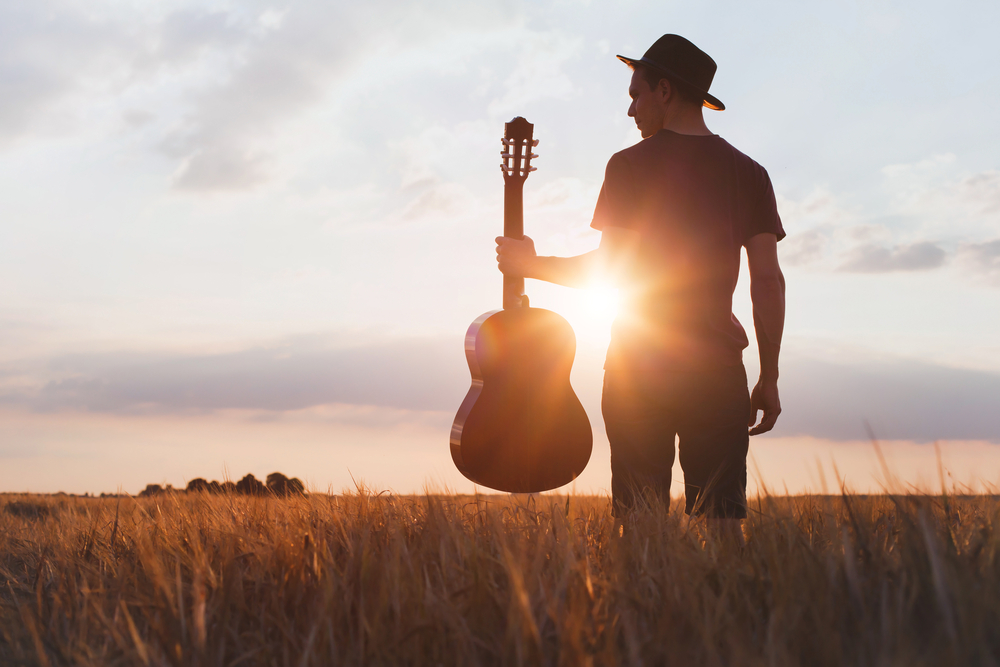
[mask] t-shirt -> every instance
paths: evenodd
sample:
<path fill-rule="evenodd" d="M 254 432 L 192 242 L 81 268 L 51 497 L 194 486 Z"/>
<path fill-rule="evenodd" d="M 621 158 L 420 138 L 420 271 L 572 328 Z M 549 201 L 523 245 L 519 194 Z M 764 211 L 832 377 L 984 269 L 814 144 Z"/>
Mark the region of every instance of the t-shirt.
<path fill-rule="evenodd" d="M 753 235 L 772 232 L 780 240 L 785 234 L 778 214 L 772 185 L 765 169 L 717 135 L 699 136 L 662 131 L 611 157 L 591 225 L 600 231 L 611 225 L 637 231 L 640 239 L 639 253 L 622 286 L 624 298 L 614 326 L 605 368 L 645 372 L 706 369 L 742 364 L 742 351 L 748 344 L 747 334 L 732 312 L 732 297 L 738 280 L 742 248 Z"/>

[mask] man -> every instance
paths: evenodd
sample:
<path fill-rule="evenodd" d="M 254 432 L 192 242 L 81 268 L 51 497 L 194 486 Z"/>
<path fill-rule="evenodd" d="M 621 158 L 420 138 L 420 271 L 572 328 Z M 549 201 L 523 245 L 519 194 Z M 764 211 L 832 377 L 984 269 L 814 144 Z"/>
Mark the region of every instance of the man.
<path fill-rule="evenodd" d="M 717 64 L 687 39 L 669 34 L 658 39 L 640 59 L 617 56 L 633 70 L 628 115 L 634 119 L 644 140 L 610 158 L 591 226 L 603 232 L 598 250 L 574 257 L 537 257 L 531 239 L 497 238 L 498 263 L 502 273 L 572 286 L 585 286 L 600 273 L 614 280 L 624 295 L 621 315 L 616 319 L 606 361 L 602 410 L 611 447 L 613 511 L 621 522 L 643 494 L 668 503 L 677 435 L 688 514 L 705 515 L 716 529 L 742 543 L 741 519 L 746 517 L 746 457 L 750 436 L 771 430 L 779 414 L 778 357 L 784 318 L 784 280 L 777 261 L 776 244 L 784 235 L 769 177 L 763 168 L 707 128 L 702 109 L 724 110 L 724 104 L 708 92 Z M 741 355 L 749 340 L 732 311 L 732 297 L 738 278 L 742 247 L 746 249 L 750 274 L 754 322 L 760 354 L 761 376 L 749 396 Z M 755 427 L 757 411 L 764 412 Z"/>

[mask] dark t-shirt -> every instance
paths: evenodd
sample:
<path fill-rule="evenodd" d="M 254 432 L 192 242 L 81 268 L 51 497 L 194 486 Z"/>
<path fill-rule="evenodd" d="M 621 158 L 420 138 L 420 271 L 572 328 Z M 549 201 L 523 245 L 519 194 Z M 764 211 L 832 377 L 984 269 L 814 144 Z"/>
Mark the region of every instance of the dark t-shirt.
<path fill-rule="evenodd" d="M 746 333 L 732 312 L 732 296 L 738 281 L 742 247 L 752 236 L 762 233 L 774 233 L 779 240 L 785 236 L 776 206 L 772 185 L 765 169 L 717 135 L 693 136 L 663 130 L 610 158 L 591 226 L 601 231 L 610 225 L 638 231 L 641 241 L 638 255 L 623 286 L 624 300 L 613 331 L 605 368 L 644 372 L 706 369 L 742 364 L 742 350 L 749 344 Z"/>

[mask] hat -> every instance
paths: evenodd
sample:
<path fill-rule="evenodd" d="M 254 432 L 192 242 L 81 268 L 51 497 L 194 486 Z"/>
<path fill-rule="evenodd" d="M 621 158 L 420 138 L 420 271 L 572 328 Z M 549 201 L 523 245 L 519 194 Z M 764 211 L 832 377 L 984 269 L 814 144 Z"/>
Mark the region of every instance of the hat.
<path fill-rule="evenodd" d="M 668 78 L 686 84 L 702 96 L 704 106 L 714 110 L 724 110 L 726 105 L 708 92 L 717 68 L 715 61 L 691 42 L 683 37 L 673 34 L 666 34 L 660 38 L 638 59 L 617 55 L 618 58 L 633 68 L 637 65 L 644 65 L 664 74 Z"/>

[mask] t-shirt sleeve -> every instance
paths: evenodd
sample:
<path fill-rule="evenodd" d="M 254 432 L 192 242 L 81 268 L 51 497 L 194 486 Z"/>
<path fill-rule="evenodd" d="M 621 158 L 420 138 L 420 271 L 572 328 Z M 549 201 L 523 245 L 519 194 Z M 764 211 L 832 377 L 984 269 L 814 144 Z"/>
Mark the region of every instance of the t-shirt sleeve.
<path fill-rule="evenodd" d="M 763 233 L 773 233 L 780 242 L 786 234 L 783 228 L 777 208 L 775 195 L 771 181 L 765 169 L 758 166 L 759 172 L 759 181 L 756 188 L 757 195 L 756 202 L 746 228 L 743 241 L 744 245 L 752 236 Z"/>
<path fill-rule="evenodd" d="M 604 181 L 598 199 L 591 225 L 594 229 L 602 230 L 609 226 L 621 227 L 631 229 L 635 228 L 636 208 L 637 201 L 633 193 L 634 183 L 629 172 L 627 161 L 621 154 L 614 154 L 608 162 Z"/>

